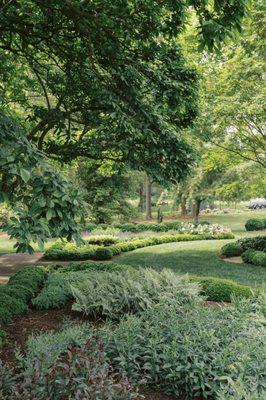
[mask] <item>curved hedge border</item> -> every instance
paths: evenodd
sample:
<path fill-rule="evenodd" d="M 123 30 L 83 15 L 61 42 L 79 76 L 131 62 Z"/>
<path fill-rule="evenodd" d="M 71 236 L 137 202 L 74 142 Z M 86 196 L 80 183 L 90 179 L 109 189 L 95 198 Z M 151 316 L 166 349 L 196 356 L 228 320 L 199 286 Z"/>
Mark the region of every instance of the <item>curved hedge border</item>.
<path fill-rule="evenodd" d="M 266 219 L 257 219 L 253 218 L 246 221 L 245 226 L 246 230 L 249 231 L 255 231 L 262 230 L 266 229 Z"/>
<path fill-rule="evenodd" d="M 92 246 L 87 245 L 79 247 L 72 244 L 70 245 L 63 242 L 56 243 L 47 250 L 44 254 L 44 259 L 55 260 L 86 260 L 90 259 L 95 260 L 107 260 L 112 259 L 112 257 L 121 253 L 134 250 L 140 248 L 166 243 L 187 241 L 206 240 L 210 240 L 231 239 L 235 237 L 230 231 L 225 233 L 218 233 L 213 235 L 209 233 L 201 234 L 184 234 L 166 235 L 158 237 L 154 237 L 123 242 L 107 247 L 100 247 L 96 248 Z"/>
<path fill-rule="evenodd" d="M 43 286 L 48 276 L 48 274 L 43 267 L 33 266 L 26 266 L 13 275 L 9 280 L 7 284 L 0 286 L 0 328 L 2 324 L 8 323 L 14 315 L 25 313 L 29 310 L 28 305 L 31 300 L 36 296 Z M 0 329 L 0 349 L 4 342 L 4 331 Z"/>

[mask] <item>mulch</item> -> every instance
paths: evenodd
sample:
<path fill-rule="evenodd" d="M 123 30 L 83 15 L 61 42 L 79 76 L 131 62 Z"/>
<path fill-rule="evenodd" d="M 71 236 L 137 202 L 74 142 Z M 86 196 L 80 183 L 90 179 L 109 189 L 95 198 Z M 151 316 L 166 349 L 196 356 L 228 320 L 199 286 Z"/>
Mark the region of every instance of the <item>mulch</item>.
<path fill-rule="evenodd" d="M 56 332 L 60 330 L 63 321 L 67 318 L 78 323 L 86 321 L 87 319 L 77 312 L 71 310 L 71 302 L 68 305 L 60 309 L 38 310 L 32 310 L 25 314 L 16 316 L 12 321 L 4 326 L 4 329 L 6 333 L 6 343 L 4 347 L 0 352 L 0 357 L 3 362 L 11 368 L 16 366 L 17 361 L 15 355 L 16 348 L 20 348 L 23 353 L 25 349 L 28 338 L 33 335 L 37 335 L 45 332 L 52 331 Z M 145 400 L 181 400 L 185 398 L 185 394 L 178 398 L 175 396 L 169 396 L 155 389 L 142 390 Z M 204 400 L 199 397 L 192 397 L 188 400 Z M 99 324 L 101 321 L 94 321 L 95 324 Z"/>

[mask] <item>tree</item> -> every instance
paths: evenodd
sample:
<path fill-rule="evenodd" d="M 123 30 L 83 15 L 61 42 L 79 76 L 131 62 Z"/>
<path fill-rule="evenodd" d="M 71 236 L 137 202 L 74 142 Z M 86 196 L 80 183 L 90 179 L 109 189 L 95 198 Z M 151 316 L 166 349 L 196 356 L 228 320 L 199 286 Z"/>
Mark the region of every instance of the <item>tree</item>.
<path fill-rule="evenodd" d="M 193 150 L 182 131 L 191 125 L 197 113 L 198 78 L 195 70 L 187 65 L 176 39 L 186 24 L 186 14 L 192 5 L 198 17 L 201 43 L 211 49 L 219 48 L 223 40 L 235 28 L 239 29 L 241 19 L 245 13 L 245 0 L 208 1 L 188 0 L 180 2 L 172 0 L 160 1 L 135 1 L 123 0 L 115 2 L 104 0 L 79 1 L 75 0 L 3 0 L 0 4 L 0 80 L 2 120 L 4 126 L 7 115 L 18 128 L 23 142 L 27 141 L 28 152 L 36 153 L 36 147 L 51 159 L 67 162 L 81 156 L 97 161 L 110 160 L 121 163 L 126 163 L 132 168 L 146 171 L 156 181 L 176 181 L 185 175 L 193 161 Z M 30 238 L 37 239 L 33 217 L 29 226 L 22 218 L 30 218 L 29 210 L 24 202 L 24 216 L 18 215 L 16 236 L 21 235 L 21 249 L 28 247 Z M 58 209 L 58 222 L 63 224 L 69 221 L 65 231 L 75 231 L 74 214 L 65 219 L 65 213 Z M 29 169 L 22 167 L 25 171 L 40 170 L 40 180 L 47 179 L 43 169 L 34 161 Z M 53 233 L 51 227 L 45 232 L 46 217 L 42 217 L 41 239 Z M 22 176 L 13 183 L 19 193 L 26 183 Z M 9 185 L 2 184 L 1 191 L 10 198 L 11 190 Z M 10 174 L 16 166 L 16 160 L 7 161 Z M 14 148 L 17 140 L 17 129 L 12 133 Z M 32 197 L 38 195 L 32 182 Z M 6 169 L 1 166 L 1 175 L 6 174 Z M 51 192 L 43 197 L 51 200 Z M 74 212 L 76 199 L 71 202 Z M 22 204 L 26 198 L 20 197 Z M 3 152 L 5 160 L 8 154 Z"/>
<path fill-rule="evenodd" d="M 266 3 L 260 0 L 252 3 L 250 18 L 245 19 L 243 26 L 243 33 L 236 43 L 231 43 L 223 48 L 222 54 L 211 58 L 206 57 L 203 67 L 205 78 L 203 86 L 203 97 L 200 116 L 195 126 L 197 135 L 231 152 L 241 156 L 245 160 L 254 161 L 265 169 L 266 163 L 265 98 L 265 88 L 263 84 L 265 72 L 265 21 Z"/>
<path fill-rule="evenodd" d="M 86 191 L 84 197 L 89 208 L 91 217 L 95 220 L 96 223 L 110 223 L 113 217 L 120 219 L 128 219 L 133 213 L 133 208 L 128 200 L 131 197 L 136 195 L 138 186 L 138 180 L 135 173 L 116 163 L 108 160 L 102 162 L 90 161 L 86 160 L 79 160 L 77 168 L 77 177 L 82 186 Z"/>

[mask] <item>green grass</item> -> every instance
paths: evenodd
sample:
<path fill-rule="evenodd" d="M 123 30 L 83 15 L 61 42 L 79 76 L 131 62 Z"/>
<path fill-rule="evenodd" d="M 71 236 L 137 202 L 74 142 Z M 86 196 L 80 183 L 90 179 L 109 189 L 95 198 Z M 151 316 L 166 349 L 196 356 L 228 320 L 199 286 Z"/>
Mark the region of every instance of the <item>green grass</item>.
<path fill-rule="evenodd" d="M 202 276 L 213 276 L 226 279 L 230 279 L 242 284 L 248 285 L 252 287 L 261 287 L 266 281 L 266 268 L 255 266 L 248 264 L 237 264 L 224 261 L 217 256 L 221 247 L 226 243 L 230 242 L 228 239 L 221 241 L 204 241 L 173 243 L 155 246 L 136 250 L 132 252 L 126 253 L 115 259 L 116 263 L 133 265 L 149 266 L 159 270 L 163 268 L 170 268 L 179 274 L 190 274 Z"/>
<path fill-rule="evenodd" d="M 266 219 L 266 211 L 262 210 L 257 211 L 248 211 L 236 213 L 224 214 L 215 214 L 211 215 L 207 214 L 201 216 L 201 220 L 206 220 L 213 224 L 217 223 L 224 226 L 231 228 L 232 231 L 236 233 L 241 233 L 241 235 L 252 236 L 254 232 L 245 232 L 245 222 L 249 219 L 253 218 Z M 258 233 L 255 234 L 258 235 Z"/>

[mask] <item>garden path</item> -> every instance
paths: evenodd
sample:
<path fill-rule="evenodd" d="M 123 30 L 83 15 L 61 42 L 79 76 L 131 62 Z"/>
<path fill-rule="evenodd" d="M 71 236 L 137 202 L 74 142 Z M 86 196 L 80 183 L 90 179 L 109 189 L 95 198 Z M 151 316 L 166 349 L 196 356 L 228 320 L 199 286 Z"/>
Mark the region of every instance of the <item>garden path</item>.
<path fill-rule="evenodd" d="M 0 284 L 3 284 L 7 282 L 10 276 L 11 276 L 17 271 L 21 268 L 26 265 L 47 265 L 55 263 L 55 261 L 47 261 L 42 259 L 43 253 L 39 252 L 33 253 L 35 254 L 14 253 L 0 254 Z M 73 261 L 60 261 L 60 264 L 66 264 L 73 263 Z"/>

